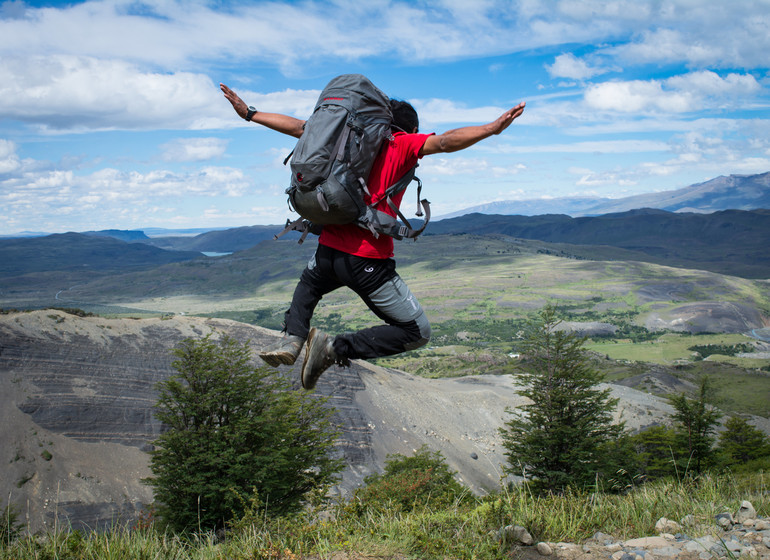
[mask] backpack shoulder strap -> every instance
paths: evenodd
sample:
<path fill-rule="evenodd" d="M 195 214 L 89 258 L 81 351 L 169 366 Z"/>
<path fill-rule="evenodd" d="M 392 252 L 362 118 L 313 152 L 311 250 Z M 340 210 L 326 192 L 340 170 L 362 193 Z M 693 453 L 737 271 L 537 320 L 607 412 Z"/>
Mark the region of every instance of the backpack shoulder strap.
<path fill-rule="evenodd" d="M 371 199 L 370 206 L 376 207 L 380 202 L 389 198 L 390 198 L 396 194 L 405 190 L 413 180 L 417 180 L 419 184 L 418 187 L 421 192 L 421 183 L 418 178 L 416 179 L 415 176 L 417 165 L 411 168 L 397 181 L 389 187 L 378 197 Z M 418 202 L 420 194 L 418 190 Z"/>
<path fill-rule="evenodd" d="M 426 228 L 430 219 L 430 202 L 426 199 L 420 199 L 422 187 L 421 180 L 415 175 L 417 164 L 403 175 L 397 182 L 392 185 L 379 197 L 371 201 L 369 215 L 370 219 L 366 221 L 366 227 L 376 235 L 375 229 L 397 239 L 416 239 Z M 413 180 L 418 182 L 417 195 L 417 217 L 425 216 L 423 223 L 418 229 L 413 229 L 410 223 L 392 199 L 394 195 L 405 190 Z M 375 208 L 384 201 L 400 220 L 401 224 L 392 216 Z"/>

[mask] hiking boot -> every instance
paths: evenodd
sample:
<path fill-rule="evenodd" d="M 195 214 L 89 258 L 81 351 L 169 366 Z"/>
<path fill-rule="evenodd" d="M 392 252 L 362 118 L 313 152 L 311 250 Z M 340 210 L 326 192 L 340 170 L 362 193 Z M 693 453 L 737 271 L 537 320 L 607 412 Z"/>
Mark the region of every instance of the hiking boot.
<path fill-rule="evenodd" d="M 301 351 L 306 340 L 298 336 L 286 335 L 265 350 L 259 353 L 260 358 L 272 367 L 276 367 L 280 365 L 290 365 L 294 364 Z"/>
<path fill-rule="evenodd" d="M 333 342 L 334 338 L 314 327 L 309 332 L 305 357 L 301 372 L 301 380 L 303 388 L 309 390 L 315 387 L 317 381 L 323 372 L 338 360 L 333 347 Z"/>

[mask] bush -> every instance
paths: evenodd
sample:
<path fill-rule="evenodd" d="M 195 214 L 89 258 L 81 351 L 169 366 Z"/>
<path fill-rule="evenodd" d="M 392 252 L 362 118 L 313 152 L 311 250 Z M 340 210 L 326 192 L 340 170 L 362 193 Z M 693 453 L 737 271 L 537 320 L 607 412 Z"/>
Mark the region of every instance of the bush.
<path fill-rule="evenodd" d="M 353 499 L 357 511 L 397 511 L 408 512 L 427 507 L 436 508 L 445 508 L 468 496 L 468 490 L 454 478 L 454 474 L 449 468 L 440 452 L 430 452 L 426 446 L 422 446 L 412 457 L 401 455 L 389 455 L 383 473 L 371 475 L 364 480 L 366 485 L 356 490 Z"/>

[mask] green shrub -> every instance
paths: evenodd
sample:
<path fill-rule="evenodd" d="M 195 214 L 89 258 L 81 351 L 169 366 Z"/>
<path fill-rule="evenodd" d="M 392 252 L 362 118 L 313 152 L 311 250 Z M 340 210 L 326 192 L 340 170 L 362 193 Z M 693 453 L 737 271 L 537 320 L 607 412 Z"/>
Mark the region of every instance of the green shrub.
<path fill-rule="evenodd" d="M 358 511 L 394 511 L 409 512 L 422 508 L 445 508 L 469 496 L 468 490 L 454 478 L 454 474 L 449 468 L 440 452 L 430 452 L 427 446 L 422 446 L 411 458 L 398 454 L 389 456 L 383 473 L 371 475 L 364 480 L 366 485 L 355 491 L 353 502 Z"/>

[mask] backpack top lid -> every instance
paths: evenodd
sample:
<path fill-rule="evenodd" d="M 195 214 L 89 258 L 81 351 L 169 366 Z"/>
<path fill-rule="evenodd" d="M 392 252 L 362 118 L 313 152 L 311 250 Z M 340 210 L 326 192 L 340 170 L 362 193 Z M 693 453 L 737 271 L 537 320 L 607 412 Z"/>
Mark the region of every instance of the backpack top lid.
<path fill-rule="evenodd" d="M 367 78 L 360 74 L 343 74 L 332 79 L 322 91 L 316 104 L 314 111 L 323 105 L 331 103 L 341 105 L 351 112 L 384 116 L 392 121 L 392 113 L 390 107 L 390 98 L 386 95 Z"/>

